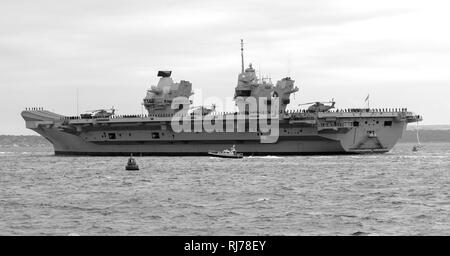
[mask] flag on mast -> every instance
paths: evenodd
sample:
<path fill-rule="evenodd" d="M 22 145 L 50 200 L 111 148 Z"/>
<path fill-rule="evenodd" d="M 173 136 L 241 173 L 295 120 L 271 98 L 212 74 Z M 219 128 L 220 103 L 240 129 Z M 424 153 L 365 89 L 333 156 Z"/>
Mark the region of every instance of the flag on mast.
<path fill-rule="evenodd" d="M 367 101 L 367 108 L 370 109 L 370 104 L 369 97 L 370 99 L 370 94 L 368 94 L 365 100 L 366 103 Z"/>

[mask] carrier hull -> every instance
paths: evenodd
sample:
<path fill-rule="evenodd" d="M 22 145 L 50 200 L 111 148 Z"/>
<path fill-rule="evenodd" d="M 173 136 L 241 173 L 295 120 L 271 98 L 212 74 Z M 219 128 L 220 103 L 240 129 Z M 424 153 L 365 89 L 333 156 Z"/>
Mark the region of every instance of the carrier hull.
<path fill-rule="evenodd" d="M 62 133 L 55 130 L 40 130 L 39 133 L 53 144 L 55 155 L 75 155 L 98 156 L 129 156 L 129 154 L 147 156 L 208 156 L 211 150 L 219 150 L 227 148 L 234 144 L 239 151 L 245 155 L 303 155 L 328 154 L 374 153 L 375 152 L 383 153 L 389 151 L 389 148 L 381 151 L 353 152 L 346 151 L 342 146 L 341 142 L 319 137 L 314 137 L 290 139 L 284 139 L 272 144 L 263 144 L 258 141 L 235 140 L 231 139 L 223 142 L 209 141 L 196 141 L 167 143 L 161 142 L 142 142 L 112 143 L 104 144 L 86 143 L 76 136 Z"/>
<path fill-rule="evenodd" d="M 315 123 L 294 122 L 292 117 L 280 120 L 279 135 L 276 143 L 261 143 L 259 133 L 241 132 L 206 133 L 208 132 L 173 133 L 167 119 L 161 119 L 145 117 L 108 119 L 102 121 L 77 119 L 71 120 L 66 117 L 46 111 L 24 111 L 22 115 L 26 121 L 27 127 L 40 134 L 52 143 L 56 155 L 118 156 L 140 155 L 147 156 L 207 156 L 209 151 L 220 151 L 234 144 L 237 151 L 247 156 L 252 155 L 286 155 L 347 154 L 382 153 L 389 152 L 401 137 L 407 125 L 412 119 L 400 118 L 384 113 L 376 117 L 373 113 L 360 113 L 351 117 L 347 114 L 337 113 L 324 113 L 316 119 Z M 344 126 L 339 123 L 345 120 L 359 120 L 360 126 Z M 330 126 L 324 121 L 330 118 L 329 115 L 338 116 L 333 122 L 336 126 Z M 382 125 L 385 120 L 393 120 L 390 126 Z M 158 138 L 151 137 L 157 131 Z M 371 120 L 366 126 L 364 120 Z M 113 139 L 110 134 L 115 134 Z"/>

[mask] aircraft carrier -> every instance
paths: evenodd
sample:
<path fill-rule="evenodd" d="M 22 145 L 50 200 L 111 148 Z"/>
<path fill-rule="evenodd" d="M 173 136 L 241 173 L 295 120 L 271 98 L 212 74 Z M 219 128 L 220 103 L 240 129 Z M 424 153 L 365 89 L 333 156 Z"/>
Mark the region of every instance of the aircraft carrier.
<path fill-rule="evenodd" d="M 244 70 L 243 45 L 241 40 L 241 70 L 234 92 L 234 98 L 239 109 L 235 112 L 217 112 L 214 107 L 192 107 L 192 84 L 187 81 L 174 82 L 169 71 L 158 71 L 159 83 L 148 90 L 143 102 L 148 113 L 137 115 L 117 115 L 114 110 L 102 109 L 77 116 L 67 116 L 54 113 L 39 107 L 26 108 L 21 114 L 26 123 L 26 127 L 45 137 L 53 146 L 56 155 L 156 155 L 166 156 L 207 155 L 210 150 L 219 151 L 234 145 L 237 151 L 246 155 L 279 155 L 334 154 L 381 153 L 389 152 L 401 137 L 409 123 L 422 121 L 422 117 L 411 112 L 404 108 L 392 108 L 374 109 L 368 108 L 336 109 L 334 100 L 327 102 L 311 102 L 308 107 L 294 110 L 287 110 L 291 94 L 299 91 L 290 77 L 285 77 L 273 84 L 270 80 L 259 78 L 251 65 Z"/>

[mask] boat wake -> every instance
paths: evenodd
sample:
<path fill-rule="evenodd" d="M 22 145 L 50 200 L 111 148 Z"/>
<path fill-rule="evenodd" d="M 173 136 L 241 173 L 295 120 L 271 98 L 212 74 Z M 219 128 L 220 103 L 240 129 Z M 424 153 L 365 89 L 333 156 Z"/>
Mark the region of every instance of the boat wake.
<path fill-rule="evenodd" d="M 266 156 L 250 156 L 246 158 L 250 158 L 265 159 L 280 159 L 285 157 L 273 156 L 270 155 Z"/>

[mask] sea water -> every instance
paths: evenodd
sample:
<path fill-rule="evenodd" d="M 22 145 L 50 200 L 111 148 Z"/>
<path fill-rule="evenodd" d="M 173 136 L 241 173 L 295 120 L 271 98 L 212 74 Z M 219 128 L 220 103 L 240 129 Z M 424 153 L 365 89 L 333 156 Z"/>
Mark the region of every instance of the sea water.
<path fill-rule="evenodd" d="M 325 156 L 250 157 L 242 159 L 227 159 L 207 157 L 135 157 L 141 171 L 125 171 L 127 157 L 79 157 L 55 156 L 50 144 L 19 143 L 10 140 L 0 142 L 0 235 L 450 235 L 450 143 L 427 143 L 419 152 L 411 152 L 414 144 L 400 143 L 390 152 L 385 154 Z"/>

